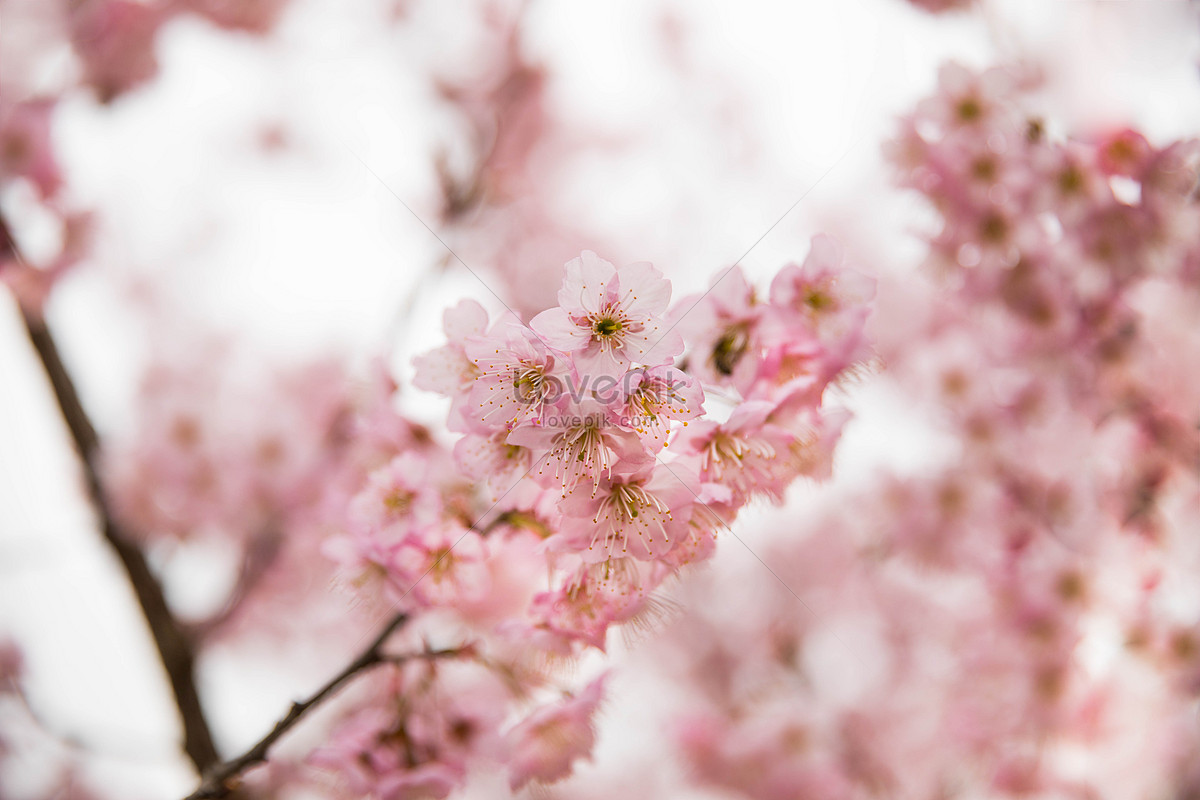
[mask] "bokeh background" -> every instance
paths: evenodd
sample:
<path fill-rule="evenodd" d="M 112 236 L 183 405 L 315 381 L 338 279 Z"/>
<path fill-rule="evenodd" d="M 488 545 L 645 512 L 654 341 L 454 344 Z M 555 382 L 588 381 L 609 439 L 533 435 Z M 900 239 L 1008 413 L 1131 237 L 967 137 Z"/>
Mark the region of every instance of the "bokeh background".
<path fill-rule="evenodd" d="M 1044 72 L 1042 100 L 1062 126 L 1084 134 L 1131 120 L 1160 141 L 1200 131 L 1199 28 L 1195 3 L 1162 1 L 996 0 L 963 13 L 933 16 L 899 0 L 716 3 L 712 2 L 507 3 L 357 0 L 292 0 L 266 36 L 227 31 L 196 15 L 180 14 L 165 25 L 154 44 L 158 74 L 106 104 L 86 90 L 67 93 L 52 119 L 70 204 L 92 212 L 91 250 L 56 289 L 46 313 L 101 434 L 117 441 L 137 428 L 137 395 L 150 365 L 188 359 L 220 340 L 228 369 L 252 377 L 272 365 L 335 357 L 364 372 L 378 353 L 387 352 L 406 410 L 435 427 L 446 406 L 409 386 L 412 356 L 441 343 L 441 309 L 469 296 L 493 310 L 554 293 L 561 261 L 588 248 L 617 263 L 649 259 L 676 283 L 676 297 L 704 287 L 713 274 L 737 261 L 760 281 L 805 253 L 812 233 L 831 231 L 867 271 L 895 273 L 918 263 L 930 212 L 892 185 L 879 148 L 897 116 L 934 88 L 938 65 L 949 58 L 974 67 L 1025 61 Z M 96 748 L 83 756 L 89 778 L 124 798 L 174 797 L 191 790 L 192 777 L 174 745 L 177 724 L 163 676 L 129 591 L 84 502 L 76 460 L 11 298 L 0 294 L 0 628 L 26 651 L 30 700 L 49 726 Z M 494 219 L 447 214 L 445 180 L 469 173 L 480 130 L 472 93 L 492 91 L 516 54 L 539 73 L 550 132 L 528 156 L 538 198 Z M 269 645 L 241 641 L 205 655 L 199 676 L 223 750 L 234 751 L 257 739 L 292 698 L 316 685 L 329 671 L 320 657 L 279 659 Z M 919 470 L 938 445 L 877 380 L 843 398 L 857 413 L 839 454 L 833 490 L 881 469 Z M 52 92 L 80 70 L 70 55 L 41 46 L 42 0 L 0 2 L 0 71 L 30 70 L 26 84 Z M 611 774 L 655 751 L 654 691 L 639 689 L 634 675 L 606 707 L 595 765 L 584 769 Z M 231 555 L 216 546 L 192 546 L 154 554 L 178 608 L 203 611 L 228 588 Z M 14 236 L 31 259 L 54 249 L 62 230 L 31 189 L 16 185 L 0 197 Z M 786 508 L 746 515 L 738 528 L 749 548 L 758 549 L 780 521 L 805 514 L 821 491 L 802 486 Z M 46 740 L 0 790 L 15 799 L 36 792 L 58 746 Z M 731 538 L 709 569 L 744 575 L 762 567 Z M 522 223 L 534 238 L 558 230 L 527 272 L 513 272 Z"/>

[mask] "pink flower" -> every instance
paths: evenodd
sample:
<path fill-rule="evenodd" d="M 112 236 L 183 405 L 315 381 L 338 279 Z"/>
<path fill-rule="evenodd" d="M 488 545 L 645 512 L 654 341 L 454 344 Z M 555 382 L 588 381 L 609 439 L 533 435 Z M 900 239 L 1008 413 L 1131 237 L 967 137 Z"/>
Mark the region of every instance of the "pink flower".
<path fill-rule="evenodd" d="M 402 522 L 419 524 L 433 522 L 441 512 L 441 496 L 429 482 L 431 464 L 417 454 L 404 453 L 371 474 L 366 488 L 352 500 L 351 509 L 358 519 L 371 526 L 387 526 Z"/>
<path fill-rule="evenodd" d="M 846 267 L 843 249 L 833 238 L 826 235 L 819 235 L 813 238 L 810 251 L 801 266 L 786 265 L 771 282 L 770 301 L 789 318 L 795 319 L 824 342 L 835 342 L 855 333 L 862 325 L 868 310 L 867 303 L 874 297 L 875 281 L 869 277 Z"/>
<path fill-rule="evenodd" d="M 472 300 L 462 300 L 453 307 L 445 310 L 443 314 L 443 330 L 448 341 L 446 345 L 413 359 L 416 370 L 413 381 L 417 387 L 446 396 L 452 396 L 471 386 L 478 372 L 473 360 L 466 355 L 465 348 L 467 338 L 485 335 L 488 321 L 487 313 L 480 304 Z"/>
<path fill-rule="evenodd" d="M 561 397 L 569 379 L 567 361 L 555 355 L 527 326 L 507 323 L 501 333 L 471 340 L 465 348 L 466 355 L 474 365 L 476 373 L 464 413 L 475 428 L 481 431 L 512 428 L 526 421 L 541 421 L 547 406 Z"/>
<path fill-rule="evenodd" d="M 763 494 L 778 501 L 795 474 L 788 466 L 789 447 L 797 441 L 795 436 L 768 419 L 777 408 L 773 402 L 747 401 L 738 406 L 725 423 L 702 421 L 695 424 L 680 440 L 683 452 L 699 456 L 701 481 L 726 485 L 742 503 L 753 494 Z"/>
<path fill-rule="evenodd" d="M 635 473 L 602 480 L 592 495 L 579 492 L 569 495 L 559 506 L 563 514 L 562 535 L 557 544 L 581 555 L 587 563 L 627 557 L 646 561 L 662 556 L 685 535 L 699 481 L 682 464 L 669 466 L 649 466 Z"/>
<path fill-rule="evenodd" d="M 358 795 L 387 800 L 419 800 L 444 798 L 464 781 L 462 767 L 433 761 L 414 764 L 408 763 L 402 744 L 407 735 L 404 721 L 397 719 L 394 713 L 383 708 L 369 707 L 359 711 L 335 730 L 328 744 L 315 751 L 308 760 L 315 766 L 331 769 Z"/>
<path fill-rule="evenodd" d="M 532 320 L 531 326 L 550 346 L 572 354 L 581 373 L 588 375 L 619 375 L 631 364 L 654 366 L 667 363 L 683 349 L 681 336 L 665 323 L 662 316 L 670 300 L 670 283 L 650 264 L 641 262 L 616 270 L 613 265 L 586 250 L 581 257 L 567 263 L 564 283 L 558 294 L 559 307 L 544 311 Z"/>
<path fill-rule="evenodd" d="M 557 588 L 535 596 L 529 610 L 535 625 L 527 634 L 536 636 L 540 631 L 553 634 L 553 640 L 581 641 L 600 650 L 605 650 L 607 631 L 611 625 L 638 619 L 656 609 L 649 592 L 652 588 L 644 576 L 639 562 L 632 559 L 615 558 L 597 563 L 583 564 Z"/>
<path fill-rule="evenodd" d="M 698 380 L 671 366 L 658 366 L 632 370 L 623 376 L 611 407 L 619 422 L 665 446 L 670 433 L 670 423 L 675 420 L 683 421 L 697 418 L 703 414 L 704 392 Z"/>
<path fill-rule="evenodd" d="M 732 385 L 744 394 L 749 391 L 758 373 L 764 345 L 763 338 L 768 322 L 765 317 L 769 306 L 760 302 L 753 286 L 747 281 L 740 267 L 735 265 L 731 270 L 715 277 L 708 291 L 699 298 L 687 297 L 678 301 L 671 314 L 689 344 L 685 370 L 706 384 Z"/>
<path fill-rule="evenodd" d="M 513 684 L 496 671 L 479 669 L 476 664 L 454 663 L 436 671 L 436 684 L 432 684 L 418 671 L 417 681 L 409 684 L 401 697 L 409 712 L 406 722 L 406 731 L 415 747 L 428 753 L 441 763 L 454 767 L 457 772 L 464 774 L 474 760 L 502 758 L 506 749 L 500 731 L 501 725 L 509 715 Z"/>
<path fill-rule="evenodd" d="M 471 603 L 480 599 L 490 589 L 490 574 L 487 567 L 488 547 L 479 532 L 448 524 L 428 527 L 407 536 L 398 546 L 388 567 L 395 576 L 397 585 L 403 588 L 403 593 L 425 605 L 438 606 L 453 606 L 460 602 Z"/>
<path fill-rule="evenodd" d="M 452 430 L 468 430 L 470 425 L 469 409 L 467 395 L 481 371 L 466 353 L 466 343 L 469 338 L 485 335 L 488 320 L 486 311 L 474 300 L 463 300 L 443 313 L 443 327 L 448 343 L 413 359 L 415 371 L 412 385 L 452 399 L 452 408 L 449 426 Z"/>
<path fill-rule="evenodd" d="M 467 623 L 481 629 L 507 625 L 516 619 L 524 621 L 525 613 L 534 597 L 544 585 L 547 563 L 542 540 L 531 528 L 537 523 L 531 518 L 512 513 L 505 518 L 506 527 L 498 529 L 487 529 L 486 539 L 488 551 L 486 565 L 488 572 L 486 593 L 460 595 L 453 606 L 457 615 Z M 517 527 L 523 521 L 530 527 Z"/>
<path fill-rule="evenodd" d="M 917 114 L 938 124 L 943 132 L 977 131 L 996 124 L 1000 120 L 1008 121 L 1014 112 L 1006 100 L 1006 96 L 1015 82 L 1015 75 L 995 67 L 979 75 L 954 62 L 947 62 L 940 67 L 938 74 L 938 93 L 918 104 Z"/>
<path fill-rule="evenodd" d="M 572 773 L 574 761 L 590 756 L 596 739 L 592 719 L 603 696 L 605 675 L 591 682 L 578 695 L 539 709 L 514 727 L 508 735 L 512 750 L 509 766 L 509 780 L 511 789 L 516 792 L 531 781 L 552 782 L 568 777 Z"/>
<path fill-rule="evenodd" d="M 733 506 L 733 493 L 726 487 L 711 483 L 700 483 L 698 493 L 694 500 L 683 535 L 674 542 L 671 550 L 659 559 L 656 563 L 668 569 L 677 569 L 685 565 L 706 560 L 714 554 L 717 536 L 720 531 L 729 527 L 729 523 L 736 517 L 737 508 Z"/>
<path fill-rule="evenodd" d="M 612 475 L 615 469 L 619 472 L 635 471 L 652 458 L 634 432 L 621 429 L 612 424 L 608 410 L 596 400 L 588 399 L 567 405 L 557 414 L 551 416 L 541 425 L 528 423 L 512 430 L 506 443 L 530 448 L 536 455 L 538 464 L 534 477 L 544 486 L 560 484 L 564 495 L 582 482 L 590 483 L 594 492 L 601 479 Z"/>
<path fill-rule="evenodd" d="M 1097 147 L 1097 164 L 1105 174 L 1129 177 L 1139 177 L 1154 155 L 1153 148 L 1144 136 L 1136 130 L 1124 129 L 1110 134 L 1103 139 Z"/>
<path fill-rule="evenodd" d="M 463 475 L 474 480 L 484 481 L 495 493 L 503 494 L 527 473 L 533 464 L 532 452 L 529 448 L 509 443 L 507 428 L 491 434 L 467 434 L 454 445 L 454 460 Z"/>

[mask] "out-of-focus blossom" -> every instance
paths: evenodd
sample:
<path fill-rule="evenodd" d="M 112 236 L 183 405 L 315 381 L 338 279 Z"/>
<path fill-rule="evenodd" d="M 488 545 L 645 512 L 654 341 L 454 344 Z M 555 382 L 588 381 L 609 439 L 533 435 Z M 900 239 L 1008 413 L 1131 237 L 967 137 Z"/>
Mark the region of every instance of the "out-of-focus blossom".
<path fill-rule="evenodd" d="M 581 758 L 589 758 L 595 739 L 593 716 L 603 696 L 604 682 L 603 676 L 593 681 L 577 695 L 566 699 L 555 705 L 542 707 L 516 725 L 507 735 L 512 752 L 509 764 L 509 783 L 513 790 L 519 790 L 531 781 L 551 782 L 560 780 L 570 775 L 575 761 Z"/>
<path fill-rule="evenodd" d="M 0 694 L 11 692 L 18 685 L 24 674 L 24 657 L 18 645 L 10 640 L 0 640 Z"/>
<path fill-rule="evenodd" d="M 0 185 L 19 177 L 31 181 L 43 198 L 48 198 L 56 194 L 62 182 L 52 137 L 52 120 L 57 104 L 50 100 L 37 100 L 13 103 L 6 99 L 0 103 Z"/>
<path fill-rule="evenodd" d="M 909 0 L 910 3 L 920 9 L 932 13 L 940 13 L 960 9 L 964 9 L 971 6 L 973 0 Z"/>
<path fill-rule="evenodd" d="M 881 284 L 873 335 L 894 387 L 948 446 L 916 475 L 889 475 L 834 497 L 809 522 L 790 522 L 761 557 L 779 580 L 760 586 L 743 574 L 698 578 L 689 612 L 652 653 L 683 694 L 674 732 L 698 782 L 750 798 L 939 796 L 947 791 L 1001 797 L 1127 798 L 1175 794 L 1195 784 L 1197 731 L 1170 709 L 1190 708 L 1200 687 L 1195 592 L 1187 587 L 1198 562 L 1193 533 L 1200 518 L 1200 414 L 1193 377 L 1178 369 L 1196 350 L 1195 183 L 1200 163 L 1190 142 L 1155 145 L 1138 131 L 1123 130 L 1094 142 L 1052 139 L 1026 111 L 1024 76 L 997 69 L 978 74 L 953 64 L 943 69 L 938 91 L 905 120 L 889 154 L 904 183 L 922 193 L 942 217 L 924 272 Z M 776 457 L 800 425 L 840 427 L 836 416 L 811 408 L 801 381 L 783 381 L 777 411 L 756 392 L 723 423 L 696 421 L 680 441 L 699 460 L 705 484 L 748 494 L 788 481 Z M 803 266 L 780 273 L 771 295 L 780 319 L 813 338 L 780 349 L 794 359 L 825 355 L 818 309 L 837 308 L 827 284 Z M 734 611 L 700 600 L 738 594 Z M 838 260 L 814 242 L 813 265 Z M 771 346 L 768 352 L 761 375 L 775 373 Z"/>
<path fill-rule="evenodd" d="M 71 41 L 83 65 L 85 82 L 94 88 L 103 103 L 148 81 L 158 73 L 158 62 L 154 49 L 156 36 L 165 19 L 164 7 L 156 3 L 145 3 L 134 0 L 96 0 L 79 4 L 70 13 Z"/>

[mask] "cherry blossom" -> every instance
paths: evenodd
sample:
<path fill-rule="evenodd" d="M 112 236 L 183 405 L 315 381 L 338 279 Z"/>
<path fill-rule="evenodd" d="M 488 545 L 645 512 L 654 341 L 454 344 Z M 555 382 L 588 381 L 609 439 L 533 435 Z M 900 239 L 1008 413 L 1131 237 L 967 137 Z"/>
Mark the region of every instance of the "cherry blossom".
<path fill-rule="evenodd" d="M 655 366 L 665 363 L 682 350 L 682 340 L 663 319 L 670 297 L 670 284 L 648 263 L 632 264 L 619 270 L 590 251 L 585 251 L 579 258 L 567 263 L 565 280 L 558 294 L 559 307 L 542 312 L 530 322 L 533 329 L 545 338 L 548 345 L 573 354 L 582 373 L 596 376 L 620 374 L 629 364 Z"/>
<path fill-rule="evenodd" d="M 529 423 L 513 430 L 506 439 L 508 444 L 526 447 L 539 455 L 532 474 L 545 485 L 560 485 L 564 496 L 581 484 L 589 487 L 593 494 L 603 478 L 637 469 L 651 458 L 636 434 L 611 425 L 609 409 L 598 401 L 590 398 L 577 403 L 564 404 L 560 413 L 549 418 L 544 425 Z"/>
<path fill-rule="evenodd" d="M 718 385 L 729 384 L 746 394 L 758 375 L 763 347 L 763 336 L 770 325 L 766 307 L 737 264 L 730 269 L 717 275 L 706 292 L 698 297 L 687 297 L 680 300 L 675 307 L 679 329 L 691 345 L 687 360 L 687 371 L 695 375 L 703 382 Z"/>
<path fill-rule="evenodd" d="M 602 480 L 593 495 L 577 491 L 568 496 L 560 506 L 564 517 L 562 534 L 569 546 L 579 551 L 586 561 L 601 561 L 611 558 L 651 559 L 663 555 L 684 535 L 699 482 L 693 477 L 685 483 L 687 472 L 682 466 L 652 465 L 635 473 Z"/>
<path fill-rule="evenodd" d="M 518 790 L 531 781 L 551 782 L 560 780 L 570 775 L 576 759 L 589 757 L 595 740 L 595 732 L 592 718 L 603 696 L 604 680 L 603 675 L 589 684 L 577 695 L 552 706 L 545 706 L 516 725 L 507 735 L 513 752 L 509 773 L 512 790 Z"/>
<path fill-rule="evenodd" d="M 556 357 L 533 331 L 513 322 L 505 327 L 503 347 L 495 347 L 491 339 L 473 341 L 467 347 L 467 354 L 477 371 L 469 396 L 470 409 L 464 410 L 481 430 L 499 427 L 508 429 L 526 422 L 544 423 L 547 407 L 561 399 L 574 376 L 565 370 L 565 359 Z"/>
<path fill-rule="evenodd" d="M 75 489 L 129 580 L 168 678 L 199 797 L 441 798 L 508 790 L 585 797 L 1034 797 L 1096 800 L 1194 796 L 1200 789 L 1200 740 L 1193 714 L 1200 689 L 1200 549 L 1200 404 L 1198 142 L 1167 140 L 1157 119 L 1125 119 L 1116 102 L 1085 127 L 1059 106 L 1055 58 L 984 67 L 942 64 L 933 91 L 899 118 L 884 151 L 911 234 L 904 245 L 870 204 L 845 210 L 832 198 L 773 233 L 783 266 L 770 273 L 766 245 L 714 274 L 704 291 L 674 300 L 673 282 L 693 265 L 694 224 L 685 212 L 651 237 L 622 224 L 598 232 L 564 196 L 584 158 L 622 145 L 591 118 L 567 114 L 548 19 L 502 3 L 470 2 L 455 25 L 479 60 L 424 68 L 422 48 L 404 48 L 413 98 L 446 114 L 411 210 L 446 247 L 403 307 L 421 309 L 403 335 L 348 353 L 281 360 L 170 309 L 156 308 L 136 366 L 143 378 L 113 419 L 90 420 L 91 387 L 70 380 L 76 345 L 56 346 L 59 285 L 76 266 L 113 279 L 112 261 L 143 256 L 118 244 L 122 215 L 78 205 L 94 195 L 72 138 L 153 108 L 159 64 L 187 76 L 162 48 L 174 36 L 229 41 L 257 58 L 309 45 L 283 0 L 98 0 L 30 4 L 0 102 L 0 280 L 8 289 L 76 459 Z M 31 763 L 46 776 L 15 784 L 25 798 L 91 796 L 98 755 L 42 719 L 37 688 L 45 648 L 0 638 L 0 779 Z M 205 713 L 208 679 L 243 648 L 325 674 L 240 756 L 217 752 Z M 601 701 L 654 720 L 657 748 L 604 765 Z M 426 8 L 402 1 L 376 10 L 382 36 L 427 36 Z M 856 428 L 852 411 L 877 393 L 919 434 L 892 448 L 893 422 Z M 890 456 L 840 482 L 843 445 L 875 436 Z M 657 22 L 671 61 L 686 64 L 685 23 L 671 12 Z M 446 305 L 439 334 L 419 329 L 432 286 Z M 997 8 L 969 0 L 909 0 L 925 12 Z M 819 217 L 839 229 L 799 244 L 787 238 Z M 189 580 L 193 560 L 209 561 L 210 589 Z M 475 276 L 455 284 L 455 258 Z"/>

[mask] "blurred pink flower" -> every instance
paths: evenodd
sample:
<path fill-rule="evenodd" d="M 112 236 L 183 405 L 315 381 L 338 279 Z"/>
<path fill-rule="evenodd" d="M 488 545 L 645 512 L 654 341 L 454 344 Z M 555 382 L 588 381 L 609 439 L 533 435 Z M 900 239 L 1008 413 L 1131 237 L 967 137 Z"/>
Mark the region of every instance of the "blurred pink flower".
<path fill-rule="evenodd" d="M 581 758 L 589 757 L 595 742 L 594 716 L 604 694 L 605 677 L 601 676 L 590 683 L 576 695 L 539 709 L 516 725 L 507 735 L 512 750 L 509 765 L 509 785 L 515 792 L 532 781 L 548 783 L 563 779 L 572 773 L 574 762 Z"/>

